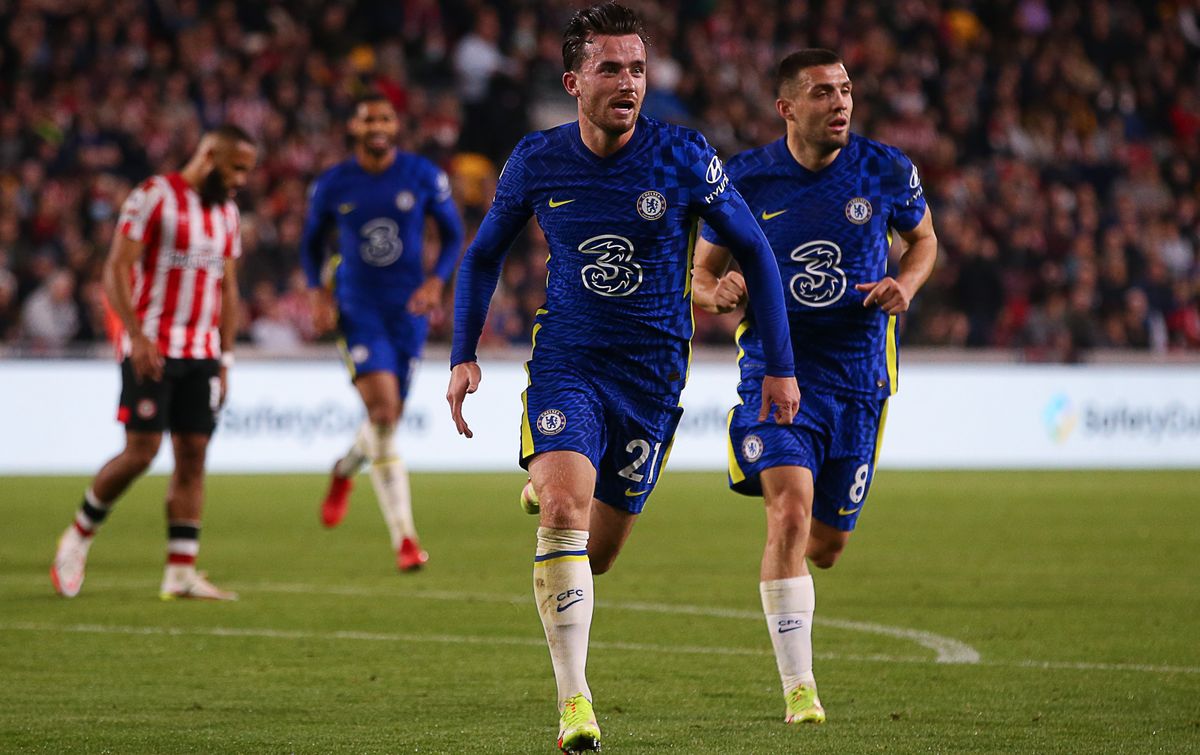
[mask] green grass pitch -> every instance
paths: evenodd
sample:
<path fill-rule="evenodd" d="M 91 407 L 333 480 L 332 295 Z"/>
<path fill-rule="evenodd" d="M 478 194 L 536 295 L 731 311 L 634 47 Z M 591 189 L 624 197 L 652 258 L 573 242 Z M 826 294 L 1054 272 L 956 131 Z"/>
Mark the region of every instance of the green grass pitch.
<path fill-rule="evenodd" d="M 883 471 L 842 563 L 817 575 L 816 674 L 830 719 L 823 727 L 787 728 L 756 587 L 764 521 L 758 503 L 729 493 L 720 474 L 667 473 L 612 573 L 599 578 L 589 673 L 607 753 L 1041 753 L 1200 752 L 1200 473 L 940 473 Z M 237 604 L 161 603 L 156 596 L 165 540 L 162 477 L 143 480 L 123 499 L 94 544 L 85 589 L 74 601 L 55 597 L 46 573 L 57 536 L 69 520 L 87 481 L 81 478 L 0 478 L 0 752 L 216 753 L 553 753 L 557 722 L 552 672 L 530 591 L 534 523 L 517 505 L 522 476 L 415 474 L 415 513 L 432 562 L 420 575 L 397 575 L 368 480 L 361 477 L 346 522 L 329 532 L 317 523 L 320 476 L 224 476 L 211 478 L 200 562 L 217 584 L 241 591 Z"/>

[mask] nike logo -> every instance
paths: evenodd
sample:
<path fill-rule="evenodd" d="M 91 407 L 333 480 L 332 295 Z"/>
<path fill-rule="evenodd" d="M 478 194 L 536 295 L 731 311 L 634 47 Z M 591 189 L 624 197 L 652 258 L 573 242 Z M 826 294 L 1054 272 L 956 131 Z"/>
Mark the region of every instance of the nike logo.
<path fill-rule="evenodd" d="M 632 490 L 626 490 L 624 494 L 627 497 L 636 497 L 649 492 L 648 490 L 642 490 L 638 491 Z"/>
<path fill-rule="evenodd" d="M 761 218 L 764 222 L 772 219 L 787 212 L 789 210 L 785 209 L 778 211 L 769 213 L 764 210 L 761 214 Z"/>
<path fill-rule="evenodd" d="M 355 203 L 344 203 L 339 205 L 338 209 L 341 214 L 347 214 L 351 212 L 355 209 Z"/>
<path fill-rule="evenodd" d="M 801 619 L 784 619 L 779 621 L 777 628 L 777 632 L 781 634 L 786 633 L 800 629 L 802 629 L 806 626 L 806 622 Z"/>
<path fill-rule="evenodd" d="M 838 511 L 838 516 L 845 516 L 850 515 L 858 511 L 863 507 L 859 506 L 849 510 L 844 507 L 840 507 Z"/>
<path fill-rule="evenodd" d="M 549 200 L 549 207 L 556 208 L 575 201 L 575 199 L 570 199 L 556 202 L 552 197 Z"/>
<path fill-rule="evenodd" d="M 556 609 L 559 614 L 577 603 L 582 602 L 583 598 L 578 598 L 571 602 L 564 605 L 558 605 Z"/>

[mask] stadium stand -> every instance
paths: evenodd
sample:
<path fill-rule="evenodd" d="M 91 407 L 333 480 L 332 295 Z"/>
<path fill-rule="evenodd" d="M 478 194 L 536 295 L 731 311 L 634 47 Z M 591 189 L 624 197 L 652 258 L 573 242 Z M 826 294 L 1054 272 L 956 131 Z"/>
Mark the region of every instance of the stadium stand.
<path fill-rule="evenodd" d="M 777 58 L 798 47 L 825 46 L 842 52 L 855 83 L 855 130 L 904 148 L 921 168 L 943 247 L 939 267 L 906 320 L 908 345 L 1007 348 L 1033 361 L 1076 361 L 1098 347 L 1161 353 L 1200 349 L 1200 2 L 1177 1 L 904 0 L 876 3 L 665 0 L 654 4 L 634 2 L 650 23 L 652 64 L 645 113 L 697 127 L 726 155 L 777 137 L 770 73 Z M 344 121 L 353 98 L 371 88 L 386 93 L 404 117 L 403 148 L 424 153 L 449 170 L 470 230 L 487 208 L 500 164 L 522 133 L 573 118 L 573 104 L 561 90 L 560 30 L 576 3 L 446 0 L 375 2 L 143 0 L 12 0 L 0 3 L 0 342 L 29 353 L 53 353 L 65 346 L 105 339 L 100 269 L 120 202 L 138 179 L 181 165 L 202 129 L 230 119 L 268 145 L 250 189 L 243 193 L 246 314 L 242 337 L 268 349 L 285 350 L 312 338 L 296 253 L 308 184 L 317 172 L 345 155 Z M 525 344 L 545 278 L 545 242 L 532 227 L 509 256 L 484 344 Z M 697 314 L 699 341 L 726 344 L 734 321 Z M 446 320 L 435 324 L 434 340 L 448 340 Z"/>

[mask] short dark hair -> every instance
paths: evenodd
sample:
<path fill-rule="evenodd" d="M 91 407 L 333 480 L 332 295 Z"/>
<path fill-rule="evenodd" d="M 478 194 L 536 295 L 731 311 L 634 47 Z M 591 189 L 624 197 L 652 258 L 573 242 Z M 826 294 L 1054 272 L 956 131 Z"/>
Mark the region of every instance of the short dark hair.
<path fill-rule="evenodd" d="M 775 85 L 776 96 L 779 96 L 785 84 L 797 78 L 801 71 L 809 67 L 844 64 L 842 58 L 836 53 L 830 50 L 821 48 L 807 48 L 791 53 L 780 62 L 776 72 Z"/>
<path fill-rule="evenodd" d="M 239 126 L 230 122 L 226 122 L 213 129 L 208 133 L 220 140 L 234 145 L 242 143 L 258 148 L 257 141 L 246 130 Z"/>
<path fill-rule="evenodd" d="M 356 98 L 353 102 L 351 113 L 355 115 L 361 106 L 377 102 L 383 102 L 395 108 L 394 104 L 384 93 L 373 90 L 362 94 Z"/>
<path fill-rule="evenodd" d="M 635 34 L 640 38 L 644 45 L 649 45 L 649 41 L 640 18 L 631 10 L 615 2 L 606 2 L 601 4 L 578 10 L 571 18 L 564 32 L 562 52 L 564 71 L 578 71 L 585 57 L 585 47 L 597 35 L 621 36 Z"/>

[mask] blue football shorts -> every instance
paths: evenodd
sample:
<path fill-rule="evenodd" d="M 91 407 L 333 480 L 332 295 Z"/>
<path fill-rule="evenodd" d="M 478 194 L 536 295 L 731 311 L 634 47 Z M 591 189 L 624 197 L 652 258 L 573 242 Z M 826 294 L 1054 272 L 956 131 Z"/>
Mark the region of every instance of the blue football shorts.
<path fill-rule="evenodd" d="M 679 404 L 679 391 L 656 394 L 597 373 L 547 359 L 528 362 L 530 381 L 523 395 L 524 412 L 522 419 L 520 465 L 526 469 L 532 457 L 543 452 L 565 450 L 578 452 L 588 458 L 597 471 L 594 498 L 628 513 L 640 514 L 657 482 L 683 411 Z"/>
<path fill-rule="evenodd" d="M 413 369 L 422 349 L 428 329 L 427 317 L 409 315 L 402 304 L 394 303 L 387 304 L 360 297 L 338 296 L 339 347 L 352 380 L 363 374 L 382 371 L 395 374 L 398 380 L 401 400 L 406 398 L 411 384 Z"/>
<path fill-rule="evenodd" d="M 762 496 L 762 488 L 759 476 L 764 469 L 781 466 L 799 466 L 811 470 L 814 480 L 813 518 L 841 531 L 852 531 L 866 502 L 874 472 L 886 417 L 887 399 L 840 396 L 818 388 L 803 389 L 799 412 L 790 426 L 779 426 L 771 419 L 759 423 L 757 418 L 761 407 L 761 377 L 742 380 L 738 388 L 742 401 L 729 412 L 729 484 L 734 491 L 747 495 Z"/>

